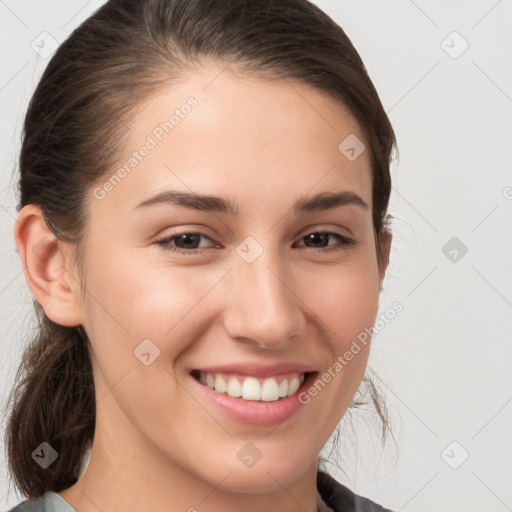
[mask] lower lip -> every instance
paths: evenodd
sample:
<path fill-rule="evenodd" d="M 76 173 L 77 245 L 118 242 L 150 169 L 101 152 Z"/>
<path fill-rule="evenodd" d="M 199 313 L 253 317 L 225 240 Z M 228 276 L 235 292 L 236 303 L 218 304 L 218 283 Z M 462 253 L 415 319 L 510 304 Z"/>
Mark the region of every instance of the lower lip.
<path fill-rule="evenodd" d="M 299 389 L 291 396 L 271 402 L 257 401 L 250 401 L 239 398 L 230 397 L 227 393 L 222 394 L 216 392 L 207 386 L 202 384 L 193 377 L 189 375 L 192 380 L 198 387 L 200 392 L 220 410 L 224 414 L 238 422 L 255 425 L 264 426 L 272 425 L 283 422 L 288 419 L 296 415 L 303 405 L 298 398 L 301 393 L 308 388 L 315 378 L 318 372 L 314 372 L 309 374 Z"/>

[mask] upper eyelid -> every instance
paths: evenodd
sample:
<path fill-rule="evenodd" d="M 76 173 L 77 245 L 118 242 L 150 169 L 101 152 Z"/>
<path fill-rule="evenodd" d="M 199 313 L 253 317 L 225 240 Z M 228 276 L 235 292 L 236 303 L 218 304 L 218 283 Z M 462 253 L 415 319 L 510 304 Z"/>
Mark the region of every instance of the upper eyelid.
<path fill-rule="evenodd" d="M 314 223 L 303 228 L 298 232 L 298 236 L 312 232 L 332 232 L 337 233 L 337 230 L 345 230 L 351 233 L 350 228 L 340 225 L 335 227 L 334 225 L 327 223 Z M 206 225 L 198 224 L 197 227 L 182 228 L 178 225 L 173 227 L 169 226 L 170 228 L 180 230 L 175 233 L 170 234 L 167 236 L 178 236 L 181 234 L 186 234 L 193 233 L 208 236 L 207 231 L 214 231 Z M 193 222 L 190 226 L 194 226 Z M 338 234 L 346 234 L 342 232 Z M 346 236 L 350 236 L 348 233 Z M 232 230 L 230 230 L 231 234 Z"/>

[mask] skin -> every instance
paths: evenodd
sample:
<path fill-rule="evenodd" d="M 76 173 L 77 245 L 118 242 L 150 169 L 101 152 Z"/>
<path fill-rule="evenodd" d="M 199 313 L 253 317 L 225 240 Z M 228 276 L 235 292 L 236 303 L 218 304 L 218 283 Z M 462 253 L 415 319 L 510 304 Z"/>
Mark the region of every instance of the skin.
<path fill-rule="evenodd" d="M 383 239 L 383 263 L 379 268 L 373 231 L 370 154 L 368 150 L 351 162 L 337 148 L 353 132 L 369 147 L 360 126 L 349 110 L 323 93 L 308 86 L 238 76 L 213 64 L 189 73 L 183 81 L 143 102 L 129 123 L 131 129 L 120 165 L 143 143 L 154 128 L 193 95 L 199 105 L 101 201 L 89 193 L 89 221 L 84 269 L 87 293 L 82 301 L 78 276 L 71 259 L 73 247 L 59 241 L 48 230 L 37 207 L 29 204 L 19 212 L 15 235 L 29 287 L 52 321 L 66 326 L 82 325 L 90 339 L 97 401 L 96 431 L 90 462 L 76 484 L 58 494 L 79 512 L 150 511 L 316 511 L 317 457 L 347 409 L 363 377 L 369 353 L 369 342 L 309 404 L 277 427 L 252 426 L 231 420 L 212 407 L 193 387 L 187 372 L 190 368 L 243 361 L 266 363 L 289 362 L 314 364 L 321 375 L 364 329 L 374 324 L 378 310 L 379 289 L 387 264 L 392 234 Z M 131 211 L 139 202 L 166 188 L 225 197 L 238 205 L 238 216 L 200 212 L 167 204 Z M 298 198 L 331 191 L 352 190 L 370 206 L 367 210 L 353 205 L 296 216 L 291 209 Z M 177 233 L 198 232 L 205 234 L 198 243 L 204 254 L 183 255 L 158 246 L 154 242 Z M 132 352 L 147 337 L 162 351 L 150 366 L 143 365 Z M 250 265 L 234 251 L 250 235 L 264 250 Z M 255 466 L 246 468 L 236 454 L 250 440 L 263 455 Z M 356 245 L 344 247 L 333 237 L 307 244 L 306 235 L 325 230 L 356 239 Z M 31 249 L 37 244 L 48 251 L 38 258 Z M 341 249 L 327 254 L 319 251 L 327 245 Z"/>

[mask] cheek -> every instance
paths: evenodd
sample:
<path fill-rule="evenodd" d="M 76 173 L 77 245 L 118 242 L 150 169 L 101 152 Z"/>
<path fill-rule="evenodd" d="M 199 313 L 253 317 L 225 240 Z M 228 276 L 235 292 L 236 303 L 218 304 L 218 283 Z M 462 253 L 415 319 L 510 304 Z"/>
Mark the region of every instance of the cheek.
<path fill-rule="evenodd" d="M 134 249 L 126 249 L 125 253 L 112 247 L 104 250 L 105 255 L 100 258 L 92 253 L 87 275 L 87 285 L 89 293 L 87 318 L 96 324 L 100 323 L 124 334 L 124 338 L 130 338 L 134 343 L 137 339 L 150 338 L 160 339 L 179 322 L 207 291 L 215 277 L 210 273 L 211 279 L 193 277 L 194 271 L 189 268 L 174 266 L 162 260 L 155 262 L 156 258 L 152 250 L 146 248 Z"/>
<path fill-rule="evenodd" d="M 348 341 L 373 324 L 378 311 L 379 290 L 377 273 L 371 265 L 353 264 L 347 264 L 336 269 L 330 268 L 321 273 L 312 276 L 303 282 L 304 296 L 308 305 L 320 318 L 324 323 L 326 334 L 340 351 Z"/>
<path fill-rule="evenodd" d="M 150 338 L 164 351 L 172 350 L 176 355 L 186 346 L 184 332 L 189 326 L 196 330 L 201 321 L 208 322 L 222 302 L 222 293 L 229 293 L 220 281 L 226 272 L 223 268 L 172 265 L 162 260 L 144 264 L 139 260 L 111 252 L 109 258 L 90 273 L 90 289 L 98 300 L 92 302 L 92 311 L 89 318 L 101 317 L 102 328 L 117 334 L 111 339 L 123 337 L 133 348 L 145 338 Z M 350 340 L 372 325 L 377 314 L 379 293 L 377 268 L 369 252 L 358 251 L 337 264 L 311 263 L 288 275 L 290 287 L 298 298 L 296 307 L 302 309 L 305 315 L 314 315 L 309 319 L 325 329 L 324 335 L 332 341 L 333 349 L 340 353 Z M 174 340 L 172 346 L 168 346 L 168 340 Z"/>
<path fill-rule="evenodd" d="M 334 271 L 332 267 L 323 276 L 318 274 L 306 283 L 304 289 L 308 291 L 306 304 L 317 317 L 316 324 L 323 330 L 322 335 L 328 348 L 322 370 L 317 378 L 302 396 L 303 403 L 312 408 L 311 416 L 325 427 L 324 435 L 329 436 L 343 416 L 361 383 L 367 365 L 371 341 L 369 328 L 373 326 L 378 310 L 378 280 L 371 264 L 364 265 L 359 261 L 340 267 Z"/>
<path fill-rule="evenodd" d="M 88 301 L 89 332 L 95 340 L 110 340 L 99 348 L 105 357 L 119 359 L 124 356 L 129 366 L 135 361 L 133 352 L 144 339 L 152 340 L 164 356 L 160 361 L 171 362 L 185 350 L 193 334 L 200 334 L 203 325 L 205 331 L 224 301 L 222 294 L 231 292 L 220 282 L 226 271 L 221 267 L 179 266 L 159 258 L 133 256 L 133 250 L 123 255 L 110 248 L 102 259 L 93 260 L 95 265 L 89 265 L 87 283 L 92 300 Z M 321 332 L 330 346 L 331 358 L 343 354 L 358 335 L 373 325 L 378 309 L 378 276 L 375 264 L 369 251 L 357 251 L 335 264 L 310 263 L 288 275 L 290 287 L 297 297 L 296 305 Z"/>
<path fill-rule="evenodd" d="M 312 282 L 308 283 L 308 305 L 321 321 L 316 322 L 323 327 L 329 357 L 325 361 L 324 375 L 328 390 L 323 396 L 324 403 L 330 403 L 332 410 L 344 410 L 359 386 L 367 364 L 371 342 L 370 329 L 374 324 L 378 309 L 379 290 L 378 285 L 378 276 L 371 265 L 356 264 L 337 269 L 335 273 L 330 268 L 330 274 L 323 279 L 317 275 L 316 284 Z"/>
<path fill-rule="evenodd" d="M 165 425 L 172 421 L 181 424 L 187 421 L 187 404 L 178 402 L 180 395 L 180 385 L 174 377 L 173 360 L 182 352 L 185 345 L 190 342 L 185 331 L 190 318 L 195 313 L 194 306 L 213 284 L 203 281 L 198 281 L 191 285 L 185 274 L 169 267 L 151 268 L 151 266 L 141 267 L 132 260 L 112 251 L 109 256 L 89 267 L 87 278 L 86 314 L 87 326 L 94 352 L 95 378 L 99 396 L 105 396 L 98 406 L 108 409 L 107 415 L 119 414 L 119 424 L 123 423 L 122 415 L 127 415 L 133 425 Z M 168 399 L 170 408 L 162 407 Z"/>

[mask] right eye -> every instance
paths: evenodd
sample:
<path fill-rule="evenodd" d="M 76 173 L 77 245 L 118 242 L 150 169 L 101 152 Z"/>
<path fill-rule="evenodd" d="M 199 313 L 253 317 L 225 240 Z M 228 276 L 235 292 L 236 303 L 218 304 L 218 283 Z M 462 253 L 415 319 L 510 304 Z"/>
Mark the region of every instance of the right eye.
<path fill-rule="evenodd" d="M 202 237 L 212 240 L 202 233 L 194 232 L 182 232 L 184 233 L 173 234 L 172 236 L 168 236 L 155 242 L 156 245 L 162 246 L 165 250 L 169 250 L 175 252 L 186 255 L 202 254 L 204 252 L 195 247 L 187 247 L 187 245 L 195 245 L 199 242 L 201 237 Z M 185 245 L 185 247 L 177 247 L 175 241 L 176 240 L 178 245 Z"/>

